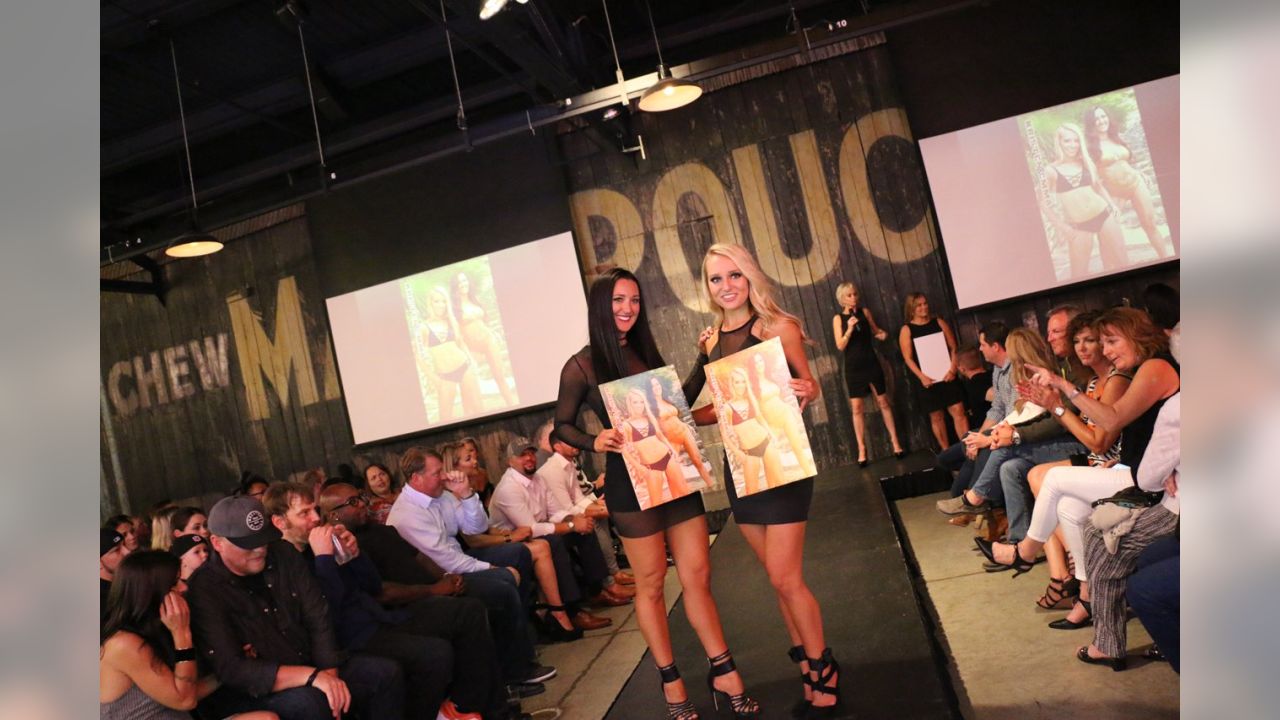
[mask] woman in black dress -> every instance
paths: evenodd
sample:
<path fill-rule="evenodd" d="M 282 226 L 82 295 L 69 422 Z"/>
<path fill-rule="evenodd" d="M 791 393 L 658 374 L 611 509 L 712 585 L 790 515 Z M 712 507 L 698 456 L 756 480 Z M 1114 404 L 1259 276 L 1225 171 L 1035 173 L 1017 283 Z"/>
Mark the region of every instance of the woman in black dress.
<path fill-rule="evenodd" d="M 758 717 L 760 704 L 745 695 L 744 686 L 728 652 L 716 604 L 711 594 L 708 533 L 701 494 L 696 493 L 641 511 L 621 454 L 623 443 L 622 433 L 611 427 L 598 385 L 665 365 L 653 339 L 641 301 L 639 283 L 632 273 L 615 267 L 593 282 L 588 299 L 589 345 L 569 358 L 562 369 L 552 437 L 584 451 L 606 453 L 605 487 L 611 519 L 621 538 L 636 581 L 635 607 L 639 626 L 661 674 L 669 719 L 696 720 L 698 714 L 688 697 L 674 662 L 663 592 L 668 547 L 682 585 L 687 618 L 701 641 L 712 666 L 707 681 L 718 704 L 723 694 L 737 717 Z M 585 403 L 607 428 L 594 437 L 577 427 L 578 414 Z"/>
<path fill-rule="evenodd" d="M 844 371 L 858 451 L 858 466 L 865 467 L 867 463 L 867 453 L 864 439 L 865 423 L 863 412 L 863 398 L 869 391 L 879 406 L 883 421 L 890 437 L 895 457 L 901 458 L 905 453 L 900 444 L 893 415 L 891 400 L 886 391 L 885 377 L 871 339 L 884 341 L 888 334 L 877 325 L 870 310 L 859 305 L 859 291 L 852 282 L 844 282 L 837 287 L 836 296 L 841 308 L 841 313 L 833 317 L 833 331 L 837 348 L 844 355 Z"/>
<path fill-rule="evenodd" d="M 900 349 L 907 367 L 918 381 L 918 394 L 920 406 L 928 414 L 932 431 L 941 451 L 949 446 L 943 409 L 951 416 L 957 438 L 962 438 L 969 431 L 968 420 L 964 410 L 962 385 L 954 381 L 957 375 L 956 354 L 956 342 L 950 326 L 943 319 L 933 316 L 923 293 L 915 292 L 907 294 L 904 309 L 904 316 L 907 321 L 902 327 L 899 337 Z M 936 380 L 925 375 L 919 365 L 915 350 L 915 339 L 942 332 L 950 357 L 950 366 L 943 378 Z"/>
<path fill-rule="evenodd" d="M 839 668 L 825 642 L 821 609 L 803 578 L 802 556 L 813 483 L 811 477 L 739 499 L 733 482 L 725 483 L 736 523 L 764 567 L 776 591 L 783 619 L 792 643 L 789 656 L 802 667 L 806 704 L 805 717 L 822 717 L 832 713 L 838 698 L 837 683 Z M 709 248 L 702 264 L 704 286 L 718 321 L 717 328 L 707 328 L 700 336 L 698 365 L 685 385 L 686 398 L 697 398 L 706 380 L 702 365 L 777 336 L 780 340 L 792 375 L 791 385 L 802 409 L 819 394 L 818 384 L 812 377 L 804 347 L 806 339 L 798 319 L 780 308 L 774 299 L 772 285 L 749 252 L 738 245 L 716 244 Z M 696 423 L 707 424 L 717 423 L 715 408 L 707 404 L 693 413 Z"/>

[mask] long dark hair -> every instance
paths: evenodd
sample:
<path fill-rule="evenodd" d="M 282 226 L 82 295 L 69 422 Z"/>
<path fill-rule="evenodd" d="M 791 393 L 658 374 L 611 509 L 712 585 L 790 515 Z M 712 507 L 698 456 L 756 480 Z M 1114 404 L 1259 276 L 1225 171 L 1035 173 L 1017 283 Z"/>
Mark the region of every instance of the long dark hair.
<path fill-rule="evenodd" d="M 612 299 L 615 286 L 619 280 L 630 280 L 640 286 L 639 281 L 633 273 L 621 268 L 612 268 L 595 280 L 591 286 L 588 297 L 588 320 L 591 356 L 597 383 L 612 381 L 629 375 L 612 311 Z M 642 358 L 648 368 L 659 368 L 666 364 L 658 350 L 650 329 L 642 293 L 642 302 L 633 326 L 626 336 L 628 345 Z"/>
<path fill-rule="evenodd" d="M 1128 145 L 1119 135 L 1119 124 L 1111 110 L 1101 105 L 1094 105 L 1089 108 L 1082 119 L 1085 136 L 1085 143 L 1088 153 L 1096 163 L 1101 163 L 1101 138 L 1096 128 L 1096 111 L 1100 109 L 1107 115 L 1109 123 L 1106 135 L 1111 141 L 1126 148 L 1132 154 L 1132 150 Z"/>
<path fill-rule="evenodd" d="M 181 560 L 166 551 L 137 551 L 124 557 L 115 573 L 107 600 L 107 610 L 100 634 L 100 646 L 117 632 L 126 631 L 140 636 L 144 644 L 150 648 L 155 657 L 170 667 L 174 666 L 174 649 L 172 635 L 160 620 L 160 608 L 166 595 L 173 589 L 179 578 Z"/>

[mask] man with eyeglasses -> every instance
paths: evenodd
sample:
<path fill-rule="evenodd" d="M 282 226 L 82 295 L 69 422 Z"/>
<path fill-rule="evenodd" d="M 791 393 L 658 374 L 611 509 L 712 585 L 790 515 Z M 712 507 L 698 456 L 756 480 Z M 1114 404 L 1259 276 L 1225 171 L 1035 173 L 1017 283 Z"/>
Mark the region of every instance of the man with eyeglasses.
<path fill-rule="evenodd" d="M 406 717 L 432 717 L 437 711 L 448 717 L 506 717 L 505 693 L 497 679 L 497 662 L 481 603 L 463 598 L 434 598 L 441 603 L 414 603 L 398 608 L 384 608 L 380 602 L 386 595 L 386 587 L 370 559 L 362 554 L 356 537 L 339 521 L 322 524 L 310 485 L 302 483 L 274 483 L 264 495 L 263 504 L 283 538 L 307 558 L 327 600 L 340 646 L 345 650 L 394 659 L 402 666 L 406 678 Z M 365 508 L 363 500 L 352 486 L 339 482 L 325 489 L 322 500 L 329 509 L 325 519 Z"/>

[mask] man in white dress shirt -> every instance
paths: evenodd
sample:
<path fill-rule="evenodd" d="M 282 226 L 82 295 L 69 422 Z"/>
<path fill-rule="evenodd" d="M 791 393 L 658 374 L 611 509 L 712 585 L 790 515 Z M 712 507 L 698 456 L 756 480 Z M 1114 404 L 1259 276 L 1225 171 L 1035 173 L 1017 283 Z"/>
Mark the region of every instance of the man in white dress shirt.
<path fill-rule="evenodd" d="M 609 573 L 604 582 L 606 588 L 624 597 L 634 597 L 634 590 L 627 586 L 634 585 L 634 577 L 628 573 L 622 572 L 617 563 L 613 540 L 609 527 L 609 515 L 605 502 L 594 493 L 592 484 L 586 478 L 578 463 L 580 450 L 557 440 L 550 443 L 551 452 L 535 473 L 544 481 L 551 499 L 561 508 L 568 508 L 572 514 L 584 516 L 594 521 L 594 531 Z"/>
<path fill-rule="evenodd" d="M 547 541 L 551 547 L 562 599 L 568 607 L 583 597 L 574 572 L 570 552 L 583 570 L 583 581 L 594 604 L 614 606 L 630 603 L 631 598 L 604 586 L 604 580 L 610 576 L 602 552 L 594 534 L 594 520 L 583 513 L 574 514 L 572 507 L 563 507 L 548 490 L 546 483 L 535 471 L 537 467 L 536 446 L 525 437 L 516 437 L 508 445 L 509 467 L 500 480 L 490 501 L 491 522 L 494 527 L 505 531 L 529 526 L 533 537 Z"/>

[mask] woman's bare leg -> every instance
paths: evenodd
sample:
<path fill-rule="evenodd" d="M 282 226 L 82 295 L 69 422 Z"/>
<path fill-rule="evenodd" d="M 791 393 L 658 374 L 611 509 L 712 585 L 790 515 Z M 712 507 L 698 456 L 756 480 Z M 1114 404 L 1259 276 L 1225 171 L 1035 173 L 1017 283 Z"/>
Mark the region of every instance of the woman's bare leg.
<path fill-rule="evenodd" d="M 806 522 L 793 523 L 764 526 L 765 538 L 765 569 L 780 600 L 787 608 L 808 658 L 820 658 L 826 646 L 820 607 L 804 580 L 802 562 Z M 837 697 L 825 693 L 813 692 L 813 706 L 820 707 L 835 704 Z M 836 684 L 838 677 L 830 679 L 830 684 Z"/>
<path fill-rule="evenodd" d="M 760 483 L 761 463 L 759 459 L 749 454 L 745 453 L 742 462 L 742 469 L 744 477 L 745 490 L 748 495 L 756 493 L 760 490 Z"/>
<path fill-rule="evenodd" d="M 892 408 L 891 399 L 888 393 L 884 393 L 876 394 L 873 386 L 873 395 L 881 411 L 882 419 L 889 434 L 894 452 L 899 453 L 903 451 L 898 435 Z"/>
<path fill-rule="evenodd" d="M 858 462 L 865 462 L 867 459 L 867 453 L 865 443 L 865 424 L 863 399 L 859 397 L 849 399 L 855 437 L 858 453 Z"/>
<path fill-rule="evenodd" d="M 527 541 L 527 546 L 533 558 L 534 571 L 540 590 L 545 597 L 549 606 L 562 606 L 562 599 L 559 591 L 557 578 L 549 544 L 545 540 L 536 539 Z M 551 616 L 566 630 L 570 631 L 575 630 L 572 622 L 564 610 L 550 611 Z"/>
<path fill-rule="evenodd" d="M 766 525 L 744 524 L 737 526 L 755 554 L 762 567 L 766 566 Z M 775 593 L 778 606 L 792 646 L 803 646 L 801 637 L 789 610 L 787 605 L 780 594 Z M 812 701 L 812 691 L 808 684 L 803 686 L 805 701 Z M 808 674 L 807 658 L 799 663 L 802 674 Z"/>
<path fill-rule="evenodd" d="M 947 437 L 947 433 L 944 414 L 942 410 L 938 410 L 929 412 L 930 426 L 939 448 L 939 452 L 944 451 L 948 446 Z"/>
<path fill-rule="evenodd" d="M 1089 261 L 1093 252 L 1094 234 L 1071 230 L 1068 235 L 1069 260 L 1071 277 L 1081 277 L 1088 274 L 1089 268 Z"/>
<path fill-rule="evenodd" d="M 1144 180 L 1140 179 L 1129 196 L 1140 223 L 1150 243 L 1160 258 L 1168 257 L 1169 253 L 1166 247 L 1165 242 L 1159 231 L 1155 221 L 1155 212 L 1153 200 Z"/>
<path fill-rule="evenodd" d="M 1125 266 L 1129 260 L 1122 229 L 1117 219 L 1113 216 L 1107 219 L 1099 230 L 1098 235 L 1099 246 L 1103 268 L 1107 270 L 1117 269 Z"/>
<path fill-rule="evenodd" d="M 666 555 L 666 540 L 662 531 L 643 538 L 621 538 L 635 581 L 634 606 L 638 625 L 656 664 L 661 668 L 674 663 L 664 597 L 664 586 L 667 568 Z M 681 702 L 688 698 L 682 679 L 662 686 L 666 702 Z"/>
<path fill-rule="evenodd" d="M 476 368 L 470 367 L 461 380 L 461 394 L 464 413 L 468 415 L 474 415 L 483 410 L 481 393 L 476 375 Z"/>
<path fill-rule="evenodd" d="M 456 383 L 442 379 L 437 386 L 438 392 L 439 412 L 441 420 L 450 420 L 456 417 L 455 408 L 455 401 L 457 397 L 458 387 Z"/>
<path fill-rule="evenodd" d="M 763 458 L 764 471 L 766 483 L 766 487 L 770 489 L 785 484 L 785 474 L 782 466 L 780 454 L 772 441 L 766 448 Z"/>
<path fill-rule="evenodd" d="M 672 500 L 690 494 L 692 491 L 689 487 L 683 475 L 683 467 L 676 457 L 672 457 L 669 461 L 665 470 L 665 476 Z"/>
<path fill-rule="evenodd" d="M 708 658 L 716 657 L 728 649 L 717 608 L 710 590 L 710 571 L 708 536 L 705 516 L 700 515 L 667 529 L 666 533 L 683 591 L 683 597 L 687 618 L 698 636 Z M 717 688 L 733 696 L 744 692 L 743 681 L 737 671 L 716 678 L 715 683 Z"/>

